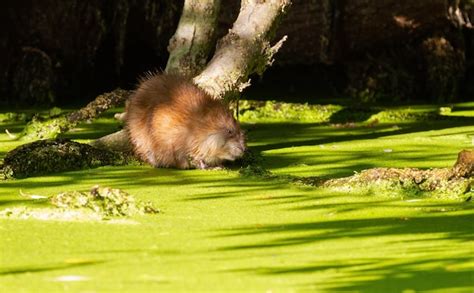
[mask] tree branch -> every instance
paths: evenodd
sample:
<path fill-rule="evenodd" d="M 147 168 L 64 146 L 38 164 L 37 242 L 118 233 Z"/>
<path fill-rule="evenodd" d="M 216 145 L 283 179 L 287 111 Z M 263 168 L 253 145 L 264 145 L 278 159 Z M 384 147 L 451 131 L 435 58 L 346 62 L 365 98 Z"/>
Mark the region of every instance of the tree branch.
<path fill-rule="evenodd" d="M 89 120 L 96 118 L 104 112 L 113 107 L 123 105 L 126 99 L 130 96 L 131 92 L 126 90 L 116 89 L 114 91 L 102 94 L 98 96 L 91 102 L 82 108 L 66 115 L 52 115 L 46 118 L 34 117 L 25 127 L 21 133 L 17 135 L 13 135 L 14 138 L 19 138 L 25 140 L 50 139 L 55 138 L 60 134 L 68 131 L 82 121 Z"/>
<path fill-rule="evenodd" d="M 248 82 L 248 78 L 250 74 L 255 73 L 262 74 L 267 66 L 271 65 L 273 56 L 281 45 L 284 39 L 280 40 L 277 45 L 272 47 L 270 43 L 280 19 L 281 19 L 290 3 L 290 0 L 271 0 L 267 1 L 247 0 L 243 0 L 239 14 L 231 29 L 226 36 L 219 41 L 214 56 L 202 73 L 193 79 L 203 89 L 216 98 L 222 98 L 236 93 L 242 90 Z"/>

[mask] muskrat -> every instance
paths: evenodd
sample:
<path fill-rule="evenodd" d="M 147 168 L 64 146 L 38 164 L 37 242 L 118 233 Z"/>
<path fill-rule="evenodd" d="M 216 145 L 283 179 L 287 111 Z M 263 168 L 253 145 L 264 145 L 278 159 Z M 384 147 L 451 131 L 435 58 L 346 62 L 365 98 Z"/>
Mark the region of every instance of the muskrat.
<path fill-rule="evenodd" d="M 182 169 L 193 168 L 202 169 L 221 166 L 224 161 L 232 161 L 242 156 L 246 148 L 244 135 L 239 125 L 228 108 L 222 101 L 214 99 L 207 93 L 185 78 L 176 75 L 158 74 L 148 74 L 145 78 L 141 79 L 139 85 L 130 99 L 126 108 L 126 128 L 135 153 L 141 159 L 156 167 L 173 167 Z"/>

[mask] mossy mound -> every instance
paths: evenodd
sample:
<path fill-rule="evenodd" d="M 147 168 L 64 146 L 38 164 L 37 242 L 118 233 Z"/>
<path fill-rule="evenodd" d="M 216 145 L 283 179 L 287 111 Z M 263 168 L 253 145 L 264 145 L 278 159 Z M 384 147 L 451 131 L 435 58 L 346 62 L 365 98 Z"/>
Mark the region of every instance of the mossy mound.
<path fill-rule="evenodd" d="M 367 189 L 374 193 L 383 191 L 410 196 L 426 196 L 438 198 L 461 198 L 470 196 L 474 189 L 474 178 L 455 176 L 451 168 L 444 168 L 425 170 L 421 170 L 414 168 L 374 168 L 362 171 L 352 176 L 341 178 L 328 180 L 323 183 L 323 186 L 348 191 L 362 189 Z"/>
<path fill-rule="evenodd" d="M 32 198 L 36 201 L 45 202 L 54 206 L 54 208 L 31 208 L 27 207 L 11 208 L 0 211 L 0 217 L 20 219 L 28 219 L 32 218 L 44 220 L 105 220 L 118 217 L 128 217 L 137 215 L 152 214 L 160 213 L 151 203 L 137 201 L 133 196 L 122 190 L 105 187 L 94 186 L 91 190 L 87 192 L 73 191 L 63 192 L 50 197 L 36 195 L 31 197 L 26 194 L 22 194 L 22 197 Z"/>
<path fill-rule="evenodd" d="M 34 117 L 26 126 L 19 136 L 21 140 L 29 141 L 39 139 L 51 139 L 56 138 L 59 134 L 64 132 L 64 130 L 69 128 L 69 123 L 64 115 L 59 117 L 48 119 L 42 119 L 38 117 Z"/>
<path fill-rule="evenodd" d="M 56 172 L 93 168 L 106 165 L 122 165 L 127 161 L 126 155 L 101 149 L 96 148 L 86 144 L 77 143 L 67 139 L 56 139 L 54 140 L 42 140 L 22 145 L 9 152 L 5 157 L 2 165 L 0 165 L 0 179 L 17 178 L 22 178 Z"/>
<path fill-rule="evenodd" d="M 89 192 L 81 192 L 77 191 L 65 192 L 56 195 L 50 198 L 50 201 L 54 206 L 65 209 L 71 209 L 84 208 L 89 209 L 106 217 L 123 216 L 130 216 L 140 214 L 150 214 L 159 213 L 158 209 L 154 208 L 150 203 L 143 203 L 136 201 L 134 197 L 127 193 L 119 189 L 114 189 L 106 187 L 102 188 L 98 186 L 94 186 Z"/>
<path fill-rule="evenodd" d="M 326 179 L 316 176 L 307 177 L 287 175 L 276 175 L 262 166 L 263 160 L 260 154 L 249 151 L 243 156 L 244 163 L 240 169 L 239 174 L 244 177 L 255 177 L 267 180 L 282 180 L 296 185 L 320 188 L 328 188 L 348 192 L 353 192 L 393 194 L 397 196 L 406 197 L 421 196 L 434 198 L 453 199 L 458 199 L 471 198 L 474 193 L 474 150 L 463 150 L 458 155 L 458 159 L 452 168 L 434 168 L 427 170 L 423 170 L 415 168 L 373 168 L 361 171 L 351 176 L 340 178 L 330 179 Z"/>

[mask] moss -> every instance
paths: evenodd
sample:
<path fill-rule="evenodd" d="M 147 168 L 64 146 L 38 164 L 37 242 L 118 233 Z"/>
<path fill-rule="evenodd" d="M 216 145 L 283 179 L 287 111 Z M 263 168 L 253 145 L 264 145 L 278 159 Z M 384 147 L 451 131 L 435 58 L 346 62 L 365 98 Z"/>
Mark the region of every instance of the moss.
<path fill-rule="evenodd" d="M 446 119 L 457 119 L 455 118 L 449 117 L 441 115 L 439 112 L 431 111 L 411 111 L 408 109 L 387 109 L 375 114 L 370 117 L 367 121 L 370 122 L 376 120 L 380 122 L 405 122 L 424 121 L 428 121 Z"/>
<path fill-rule="evenodd" d="M 370 107 L 345 107 L 334 113 L 330 118 L 330 122 L 334 123 L 357 122 L 363 122 L 368 120 L 374 115 L 380 111 L 380 108 Z"/>
<path fill-rule="evenodd" d="M 336 179 L 326 180 L 321 186 L 332 188 L 358 192 L 362 190 L 372 193 L 382 193 L 405 197 L 416 197 L 423 196 L 436 198 L 453 199 L 463 199 L 472 195 L 474 188 L 474 178 L 455 177 L 450 168 L 444 168 L 425 170 L 421 170 L 414 168 L 374 168 L 365 170 L 352 176 Z"/>
<path fill-rule="evenodd" d="M 60 193 L 50 198 L 50 202 L 56 207 L 64 209 L 73 209 L 84 208 L 89 209 L 105 217 L 112 217 L 131 216 L 139 214 L 154 214 L 160 212 L 151 203 L 147 202 L 148 203 L 137 202 L 133 196 L 122 190 L 105 187 L 94 186 L 89 192 L 85 192 L 73 191 Z"/>
<path fill-rule="evenodd" d="M 315 105 L 269 101 L 239 100 L 239 118 L 242 122 L 265 121 L 307 122 L 318 123 L 323 123 L 327 122 L 336 123 L 359 122 L 366 122 L 371 123 L 375 121 L 388 123 L 393 122 L 408 122 L 421 121 L 444 120 L 458 120 L 459 118 L 454 116 L 450 116 L 452 107 L 440 107 L 429 110 L 406 107 L 402 108 L 395 108 L 376 106 L 372 107 L 329 105 Z"/>
<path fill-rule="evenodd" d="M 31 141 L 41 139 L 52 139 L 74 127 L 79 123 L 83 121 L 91 121 L 109 109 L 116 106 L 123 104 L 130 94 L 130 91 L 124 90 L 118 88 L 112 91 L 102 94 L 98 96 L 84 107 L 76 111 L 69 113 L 65 113 L 59 108 L 55 107 L 44 113 L 39 113 L 33 116 L 32 120 L 28 122 L 24 129 L 18 136 L 21 140 Z"/>
<path fill-rule="evenodd" d="M 239 101 L 239 117 L 244 121 L 252 121 L 261 119 L 276 120 L 302 121 L 321 122 L 327 122 L 334 113 L 341 109 L 341 106 L 331 105 L 311 105 L 307 104 L 285 103 L 273 101 L 265 101 L 265 102 L 246 100 Z"/>
<path fill-rule="evenodd" d="M 56 172 L 93 168 L 106 165 L 118 165 L 125 164 L 128 159 L 126 155 L 105 150 L 95 148 L 89 145 L 75 142 L 65 139 L 57 139 L 55 140 L 42 140 L 20 146 L 9 152 L 5 157 L 3 163 L 0 167 L 0 178 L 6 179 L 11 178 L 22 178 Z"/>
<path fill-rule="evenodd" d="M 28 119 L 28 115 L 25 113 L 7 112 L 5 113 L 0 113 L 0 122 L 26 122 Z"/>
<path fill-rule="evenodd" d="M 264 161 L 261 155 L 253 151 L 247 151 L 241 161 L 241 167 L 238 173 L 243 177 L 252 177 L 267 180 L 277 180 L 297 185 L 321 188 L 329 188 L 349 192 L 379 194 L 390 194 L 399 197 L 425 197 L 449 199 L 463 199 L 473 195 L 474 191 L 474 179 L 471 175 L 472 165 L 472 152 L 464 151 L 459 154 L 469 154 L 464 156 L 470 158 L 468 171 L 462 173 L 457 171 L 458 162 L 454 168 L 442 168 L 426 170 L 422 170 L 415 168 L 375 168 L 364 170 L 352 176 L 334 179 L 326 179 L 316 176 L 310 176 L 306 177 L 282 174 L 275 174 L 264 167 Z"/>
<path fill-rule="evenodd" d="M 255 164 L 256 165 L 248 165 L 244 167 L 239 170 L 239 174 L 244 177 L 257 177 L 263 179 L 267 179 L 278 178 L 269 171 L 263 167 Z"/>
<path fill-rule="evenodd" d="M 147 214 L 156 214 L 160 211 L 149 202 L 143 202 L 136 200 L 133 196 L 122 190 L 105 187 L 101 187 L 97 185 L 87 192 L 75 191 L 70 191 L 62 192 L 50 197 L 21 193 L 22 198 L 34 199 L 36 204 L 41 203 L 41 207 L 32 207 L 10 208 L 0 211 L 0 217 L 15 219 L 32 219 L 55 220 L 107 220 L 111 218 L 122 217 L 128 217 Z M 51 204 L 53 208 L 49 207 Z"/>
<path fill-rule="evenodd" d="M 40 139 L 51 139 L 55 138 L 62 133 L 64 129 L 69 129 L 69 123 L 65 116 L 59 117 L 50 119 L 46 119 L 35 117 L 29 122 L 19 136 L 21 140 L 30 141 Z"/>

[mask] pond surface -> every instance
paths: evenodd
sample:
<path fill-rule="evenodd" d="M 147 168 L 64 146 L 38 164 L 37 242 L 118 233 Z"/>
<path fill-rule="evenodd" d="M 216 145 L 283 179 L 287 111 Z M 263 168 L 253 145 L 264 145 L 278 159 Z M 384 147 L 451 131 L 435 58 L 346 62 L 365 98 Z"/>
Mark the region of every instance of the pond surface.
<path fill-rule="evenodd" d="M 469 291 L 474 290 L 474 205 L 464 197 L 452 199 L 407 196 L 389 191 L 345 192 L 293 184 L 284 180 L 241 176 L 237 169 L 218 171 L 155 169 L 145 165 L 106 167 L 0 182 L 0 210 L 25 208 L 39 212 L 51 209 L 41 198 L 67 191 L 86 191 L 96 184 L 124 190 L 138 200 L 151 203 L 161 212 L 122 218 L 104 219 L 84 216 L 67 219 L 59 217 L 0 218 L 0 292 L 53 292 L 60 291 L 85 292 L 205 291 L 209 290 L 282 291 L 292 290 L 397 292 L 406 290 Z M 262 166 L 274 174 L 332 178 L 352 175 L 356 171 L 374 167 L 409 167 L 424 168 L 453 166 L 459 151 L 473 147 L 474 125 L 474 103 L 464 103 L 457 113 L 455 106 L 446 119 L 418 120 L 411 115 L 388 116 L 379 115 L 378 121 L 331 122 L 288 119 L 266 115 L 249 115 L 242 118 L 248 133 L 249 146 L 263 157 Z M 118 129 L 111 114 L 90 124 L 83 124 L 64 136 L 83 142 Z M 22 122 L 0 122 L 0 157 L 23 142 L 10 140 L 3 130 L 21 131 Z M 412 107 L 406 111 L 431 112 L 436 106 Z"/>

